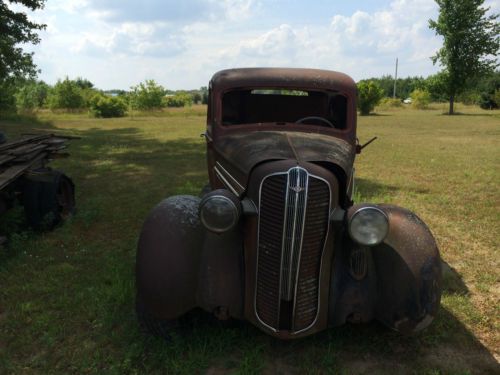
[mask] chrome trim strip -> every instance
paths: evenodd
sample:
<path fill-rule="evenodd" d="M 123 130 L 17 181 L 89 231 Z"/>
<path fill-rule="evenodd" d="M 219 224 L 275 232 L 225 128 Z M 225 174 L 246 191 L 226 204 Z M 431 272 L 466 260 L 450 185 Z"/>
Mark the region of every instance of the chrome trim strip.
<path fill-rule="evenodd" d="M 240 192 L 240 193 L 236 195 L 240 196 L 245 190 L 245 188 L 222 166 L 220 162 L 217 161 L 215 167 L 214 165 L 214 170 L 218 171 L 221 175 L 224 175 L 225 179 L 225 181 L 229 183 L 233 188 L 235 190 Z"/>
<path fill-rule="evenodd" d="M 310 175 L 306 170 L 307 177 L 305 189 L 304 202 L 304 210 L 303 217 L 301 234 L 300 245 L 297 263 L 297 268 L 295 278 L 294 296 L 294 300 L 292 312 L 292 322 L 291 326 L 293 332 L 294 326 L 294 321 L 296 308 L 298 284 L 300 268 L 302 252 L 303 243 L 304 235 L 304 231 L 306 219 L 308 199 L 308 195 L 309 181 Z M 318 288 L 318 295 L 319 293 L 319 286 Z M 318 306 L 318 312 L 319 310 L 319 304 Z M 319 278 L 318 283 L 319 285 Z"/>
<path fill-rule="evenodd" d="M 223 183 L 227 189 L 228 189 L 239 198 L 240 197 L 240 193 L 237 192 L 234 188 L 226 179 L 222 174 L 217 168 L 218 167 L 214 167 L 214 170 L 216 175 Z"/>
<path fill-rule="evenodd" d="M 281 266 L 283 270 L 287 264 L 288 280 L 285 284 L 286 288 L 286 301 L 290 301 L 292 298 L 292 288 L 295 289 L 297 288 L 292 286 L 294 279 L 296 287 L 297 277 L 293 278 L 293 268 L 296 263 L 297 269 L 299 268 L 298 263 L 300 260 L 300 254 L 302 247 L 303 234 L 305 221 L 305 211 L 307 203 L 307 193 L 309 176 L 306 169 L 299 167 L 295 167 L 288 170 L 289 177 L 287 187 L 287 194 L 290 189 L 294 190 L 295 194 L 293 202 L 293 221 L 287 223 L 285 220 L 284 224 L 285 224 L 283 237 L 285 240 L 287 232 L 289 235 L 289 242 L 282 241 L 282 256 L 288 256 L 288 261 L 286 264 L 282 261 Z M 296 236 L 297 226 L 301 226 L 300 230 L 301 234 L 299 238 L 300 242 L 298 249 L 299 258 L 297 258 L 296 250 L 297 240 Z M 290 176 L 291 178 L 294 171 L 297 174 L 295 184 L 296 185 L 292 187 L 290 183 Z M 304 185 L 305 185 L 304 190 L 301 191 L 302 186 L 301 178 L 305 178 Z M 300 197 L 301 192 L 305 191 L 304 196 Z M 291 233 L 288 232 L 291 228 Z M 294 187 L 299 189 L 293 189 Z"/>

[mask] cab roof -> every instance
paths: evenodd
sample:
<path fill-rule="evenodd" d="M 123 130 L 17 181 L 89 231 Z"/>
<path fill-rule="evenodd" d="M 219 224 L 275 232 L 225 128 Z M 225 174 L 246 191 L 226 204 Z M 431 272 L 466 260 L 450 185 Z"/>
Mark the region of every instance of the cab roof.
<path fill-rule="evenodd" d="M 356 85 L 352 78 L 343 73 L 333 71 L 316 69 L 292 68 L 239 68 L 219 71 L 213 76 L 211 81 L 212 89 L 219 92 L 237 88 L 284 88 L 330 90 L 335 90 L 351 96 L 356 96 Z"/>

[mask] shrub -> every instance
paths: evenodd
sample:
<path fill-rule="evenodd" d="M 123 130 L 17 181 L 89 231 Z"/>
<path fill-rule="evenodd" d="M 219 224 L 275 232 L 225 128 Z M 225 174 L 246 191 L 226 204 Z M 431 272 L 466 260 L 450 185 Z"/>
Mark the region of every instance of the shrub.
<path fill-rule="evenodd" d="M 127 104 L 122 98 L 116 97 L 107 96 L 100 93 L 96 93 L 90 100 L 90 110 L 92 114 L 96 117 L 102 117 L 106 118 L 115 117 L 123 117 L 125 114 L 127 108 Z"/>
<path fill-rule="evenodd" d="M 431 97 L 430 93 L 426 90 L 423 90 L 417 89 L 412 92 L 410 96 L 412 100 L 412 106 L 417 109 L 426 109 L 428 108 L 431 101 Z"/>
<path fill-rule="evenodd" d="M 76 83 L 75 81 L 70 80 L 66 77 L 63 81 L 59 80 L 57 82 L 50 92 L 47 100 L 49 108 L 53 110 L 58 109 L 79 109 L 83 108 L 85 103 L 83 95 L 82 90 Z"/>
<path fill-rule="evenodd" d="M 379 106 L 385 108 L 399 108 L 403 106 L 402 103 L 401 99 L 397 98 L 391 98 L 385 97 L 387 98 L 383 98 L 380 103 Z"/>
<path fill-rule="evenodd" d="M 479 104 L 482 109 L 496 109 L 500 108 L 500 100 L 499 96 L 500 88 L 500 72 L 496 72 L 492 77 L 485 78 L 480 88 L 480 95 Z"/>
<path fill-rule="evenodd" d="M 165 90 L 162 86 L 157 84 L 154 80 L 146 80 L 145 83 L 140 83 L 139 85 L 132 87 L 132 91 L 129 98 L 131 107 L 138 110 L 148 110 L 161 108 L 163 105 L 163 98 L 165 94 Z"/>
<path fill-rule="evenodd" d="M 379 103 L 383 97 L 384 93 L 383 89 L 376 83 L 373 81 L 362 81 L 357 84 L 358 90 L 358 108 L 360 111 L 361 115 L 368 115 Z"/>
<path fill-rule="evenodd" d="M 165 106 L 170 107 L 178 107 L 191 106 L 193 103 L 193 96 L 187 93 L 177 93 L 176 95 L 164 97 L 163 101 Z"/>

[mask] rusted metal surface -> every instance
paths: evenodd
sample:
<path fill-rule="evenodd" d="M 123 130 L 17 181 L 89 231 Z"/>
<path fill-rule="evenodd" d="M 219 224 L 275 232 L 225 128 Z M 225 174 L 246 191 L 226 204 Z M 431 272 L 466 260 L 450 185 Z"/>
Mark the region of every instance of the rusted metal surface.
<path fill-rule="evenodd" d="M 353 205 L 351 198 L 355 155 L 363 149 L 356 142 L 356 88 L 352 79 L 341 73 L 307 69 L 260 68 L 228 70 L 217 73 L 211 80 L 206 132 L 208 173 L 211 189 L 226 189 L 243 208 L 237 226 L 221 234 L 209 233 L 198 220 L 199 198 L 185 196 L 171 197 L 154 208 L 145 223 L 140 237 L 137 260 L 137 287 L 145 307 L 159 319 L 176 319 L 194 307 L 200 307 L 221 319 L 234 318 L 247 320 L 267 333 L 281 339 L 299 338 L 348 322 L 359 323 L 377 319 L 391 328 L 406 333 L 418 332 L 431 322 L 439 307 L 441 287 L 440 259 L 435 240 L 424 223 L 408 210 L 390 205 Z M 356 244 L 348 227 L 353 215 L 361 208 L 368 208 L 382 215 L 386 236 L 371 246 Z M 223 96 L 235 90 L 241 91 L 229 99 L 249 98 L 253 89 L 270 89 L 301 90 L 311 95 L 308 100 L 281 98 L 272 92 L 269 103 L 258 109 L 254 103 L 265 103 L 266 96 L 259 97 L 247 108 L 245 103 L 223 109 Z M 295 109 L 282 122 L 271 107 L 278 102 L 281 111 L 289 103 L 304 102 L 307 108 Z M 336 126 L 334 112 L 329 119 L 307 111 L 323 111 L 325 105 L 340 112 L 341 126 Z M 222 112 L 237 108 L 244 112 L 249 108 L 258 110 L 260 118 L 247 113 L 227 115 Z"/>
<path fill-rule="evenodd" d="M 61 220 L 72 214 L 75 208 L 74 185 L 70 178 L 58 171 L 46 167 L 50 160 L 68 156 L 67 152 L 61 152 L 67 148 L 67 140 L 76 138 L 52 134 L 27 134 L 18 139 L 0 144 L 0 207 L 0 214 L 6 211 L 17 200 L 23 205 L 30 225 L 37 229 L 44 221 L 44 216 L 50 214 L 52 223 L 48 226 L 57 224 Z"/>

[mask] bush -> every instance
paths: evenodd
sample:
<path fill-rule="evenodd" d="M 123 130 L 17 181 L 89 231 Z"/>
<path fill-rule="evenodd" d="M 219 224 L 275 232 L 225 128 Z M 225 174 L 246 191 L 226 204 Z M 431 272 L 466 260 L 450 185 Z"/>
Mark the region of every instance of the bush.
<path fill-rule="evenodd" d="M 361 115 L 367 115 L 372 112 L 375 106 L 379 104 L 384 95 L 384 91 L 378 84 L 373 81 L 362 81 L 357 84 L 358 90 L 358 108 L 360 111 Z"/>
<path fill-rule="evenodd" d="M 60 109 L 70 109 L 72 110 L 84 108 L 85 103 L 83 95 L 82 90 L 76 83 L 75 81 L 70 80 L 66 77 L 63 81 L 59 80 L 57 82 L 50 92 L 47 101 L 48 101 L 48 105 L 51 110 Z"/>
<path fill-rule="evenodd" d="M 428 108 L 431 101 L 431 97 L 430 93 L 426 90 L 415 89 L 410 95 L 410 96 L 412 100 L 412 107 L 416 108 L 417 109 L 426 109 Z"/>
<path fill-rule="evenodd" d="M 482 109 L 496 109 L 500 108 L 500 100 L 499 96 L 500 86 L 500 72 L 497 71 L 490 76 L 482 78 L 484 79 L 479 84 L 478 92 L 480 90 L 480 95 L 479 104 Z"/>
<path fill-rule="evenodd" d="M 162 86 L 157 84 L 154 80 L 146 80 L 145 83 L 140 83 L 139 85 L 132 87 L 132 91 L 129 98 L 131 107 L 138 110 L 145 110 L 158 109 L 163 106 L 163 98 L 165 94 L 165 90 Z"/>
<path fill-rule="evenodd" d="M 106 118 L 115 117 L 122 117 L 126 114 L 127 104 L 122 98 L 116 97 L 107 96 L 100 93 L 96 93 L 90 100 L 90 110 L 92 114 L 96 117 L 102 117 Z"/>
<path fill-rule="evenodd" d="M 179 93 L 172 96 L 170 96 L 164 97 L 163 102 L 166 107 L 178 107 L 191 106 L 193 103 L 193 96 L 187 93 Z"/>
<path fill-rule="evenodd" d="M 385 97 L 387 98 L 383 98 L 380 103 L 379 106 L 385 108 L 399 108 L 403 106 L 402 103 L 401 99 L 397 98 L 391 98 Z"/>

